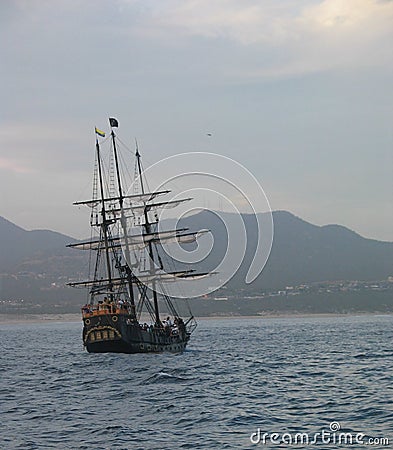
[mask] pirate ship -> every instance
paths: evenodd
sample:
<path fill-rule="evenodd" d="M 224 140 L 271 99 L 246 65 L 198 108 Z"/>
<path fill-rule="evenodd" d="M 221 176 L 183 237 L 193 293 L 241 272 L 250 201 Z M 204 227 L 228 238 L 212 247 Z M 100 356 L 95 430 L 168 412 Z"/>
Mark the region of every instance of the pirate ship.
<path fill-rule="evenodd" d="M 144 353 L 153 352 L 180 352 L 184 350 L 197 324 L 189 308 L 187 316 L 181 317 L 175 299 L 166 293 L 165 283 L 207 276 L 209 273 L 197 273 L 192 270 L 166 270 L 159 252 L 163 242 L 189 243 L 195 241 L 199 233 L 184 228 L 161 231 L 158 227 L 159 217 L 157 213 L 159 209 L 176 206 L 192 199 L 188 198 L 164 201 L 156 201 L 157 197 L 168 195 L 171 191 L 165 190 L 148 192 L 140 153 L 136 144 L 134 172 L 131 193 L 126 185 L 119 142 L 114 130 L 119 124 L 115 118 L 109 118 L 110 135 L 96 128 L 95 159 L 92 200 L 74 202 L 75 205 L 85 205 L 91 209 L 90 222 L 92 234 L 89 240 L 70 244 L 71 248 L 90 251 L 89 279 L 68 283 L 73 287 L 88 289 L 87 303 L 82 307 L 83 331 L 83 342 L 88 352 Z M 109 144 L 108 158 L 104 160 L 102 147 Z"/>

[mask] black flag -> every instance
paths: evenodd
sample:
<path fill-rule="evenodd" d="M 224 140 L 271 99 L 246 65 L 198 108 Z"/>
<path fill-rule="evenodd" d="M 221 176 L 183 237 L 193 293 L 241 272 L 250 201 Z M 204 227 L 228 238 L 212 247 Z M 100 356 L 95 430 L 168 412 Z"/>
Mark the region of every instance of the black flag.
<path fill-rule="evenodd" d="M 111 127 L 114 128 L 112 127 L 117 127 L 119 126 L 118 123 L 117 119 L 113 118 L 109 118 L 109 122 Z"/>

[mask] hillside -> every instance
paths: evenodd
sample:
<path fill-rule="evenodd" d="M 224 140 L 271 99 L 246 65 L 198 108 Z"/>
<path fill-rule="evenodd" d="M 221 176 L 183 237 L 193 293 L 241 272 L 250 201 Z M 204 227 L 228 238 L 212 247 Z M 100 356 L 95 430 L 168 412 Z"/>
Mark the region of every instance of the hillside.
<path fill-rule="evenodd" d="M 246 215 L 242 216 L 246 226 L 248 240 L 245 258 L 239 270 L 227 284 L 226 292 L 239 297 L 277 290 L 306 283 L 332 280 L 384 280 L 393 275 L 393 243 L 378 241 L 364 238 L 347 228 L 337 225 L 316 226 L 301 219 L 286 211 L 277 211 L 273 213 L 274 223 L 274 239 L 271 254 L 264 270 L 251 285 L 245 284 L 245 277 L 257 242 L 255 217 Z M 88 261 L 88 253 L 66 248 L 65 244 L 75 241 L 70 237 L 48 230 L 27 231 L 0 217 L 1 250 L 0 255 L 0 299 L 3 311 L 9 309 L 9 305 L 21 305 L 21 301 L 30 308 L 54 308 L 58 312 L 78 311 L 80 303 L 87 301 L 86 292 L 65 287 L 68 280 L 83 279 L 87 275 Z M 210 229 L 214 237 L 213 252 L 197 266 L 203 270 L 213 270 L 225 253 L 228 239 L 224 223 L 213 213 L 205 211 L 179 220 L 178 227 L 188 227 L 192 230 Z M 223 214 L 224 222 L 231 224 L 235 217 L 230 214 Z M 391 303 L 390 294 L 386 294 L 388 299 L 383 298 L 380 304 Z M 236 240 L 230 244 L 236 248 L 239 244 Z M 321 298 L 321 305 L 325 300 Z"/>
<path fill-rule="evenodd" d="M 244 288 L 248 290 L 258 291 L 264 289 L 282 288 L 289 285 L 310 282 L 330 280 L 381 280 L 386 279 L 393 274 L 393 243 L 378 241 L 364 238 L 352 231 L 342 226 L 336 225 L 316 226 L 301 219 L 286 211 L 277 211 L 273 213 L 274 227 L 274 236 L 272 250 L 265 268 L 258 278 L 250 285 L 246 285 L 244 280 L 255 250 L 257 229 L 255 217 L 248 215 L 243 216 L 248 238 L 246 254 L 242 265 L 237 273 L 227 285 L 235 289 Z M 210 212 L 205 211 L 179 221 L 179 226 L 187 226 L 194 229 L 208 228 L 212 231 L 215 241 L 213 252 L 203 263 L 203 268 L 212 270 L 225 253 L 227 242 L 227 235 L 224 223 Z M 224 219 L 227 224 L 234 220 L 230 214 L 223 214 Z M 231 245 L 239 245 L 235 240 Z"/>
<path fill-rule="evenodd" d="M 32 260 L 43 259 L 46 261 L 51 257 L 58 255 L 63 256 L 69 254 L 69 250 L 65 249 L 65 245 L 75 239 L 60 233 L 47 230 L 39 230 L 27 231 L 4 218 L 0 216 L 0 239 L 1 244 L 0 261 L 0 272 L 12 273 L 16 270 L 20 269 L 20 265 L 26 262 L 31 262 Z"/>

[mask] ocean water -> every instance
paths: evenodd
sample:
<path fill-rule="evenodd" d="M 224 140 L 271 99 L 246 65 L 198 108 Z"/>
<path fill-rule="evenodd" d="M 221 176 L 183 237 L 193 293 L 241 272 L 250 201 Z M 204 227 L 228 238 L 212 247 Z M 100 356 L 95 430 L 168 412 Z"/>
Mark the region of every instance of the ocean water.
<path fill-rule="evenodd" d="M 298 448 L 393 448 L 393 316 L 347 316 L 349 317 L 201 320 L 186 352 L 179 354 L 122 355 L 112 354 L 87 354 L 81 343 L 81 323 L 0 324 L 1 341 L 0 368 L 0 449 L 8 449 L 226 449 L 287 448 L 297 432 L 309 435 L 308 445 L 293 445 Z M 347 440 L 360 432 L 366 445 L 337 443 L 340 433 L 347 433 Z M 313 436 L 325 429 L 324 441 Z"/>

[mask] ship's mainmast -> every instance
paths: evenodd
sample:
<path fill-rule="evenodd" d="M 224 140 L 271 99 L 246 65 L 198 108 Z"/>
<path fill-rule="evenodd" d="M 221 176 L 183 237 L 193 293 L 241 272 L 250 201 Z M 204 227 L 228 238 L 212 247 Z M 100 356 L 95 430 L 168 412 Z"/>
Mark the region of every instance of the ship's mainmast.
<path fill-rule="evenodd" d="M 148 251 L 150 262 L 150 273 L 153 279 L 152 283 L 153 301 L 156 325 L 160 325 L 161 322 L 159 316 L 159 312 L 157 295 L 156 288 L 156 283 L 154 279 L 155 270 L 154 257 L 153 246 L 151 240 L 148 243 Z M 138 169 L 140 183 L 142 194 L 145 193 L 143 181 L 143 173 L 141 163 L 141 158 L 137 144 L 136 147 L 136 158 Z M 147 208 L 146 206 L 144 209 L 144 217 L 145 221 L 144 225 L 146 234 L 151 234 L 151 226 L 148 215 Z"/>
<path fill-rule="evenodd" d="M 132 273 L 127 263 L 130 261 L 129 240 L 127 230 L 127 222 L 126 218 L 124 214 L 123 206 L 124 202 L 124 197 L 121 180 L 119 165 L 117 148 L 116 143 L 116 136 L 113 129 L 114 127 L 118 127 L 118 121 L 113 118 L 109 118 L 109 122 L 111 127 L 111 136 L 112 140 L 115 164 L 119 195 L 118 199 L 120 207 L 120 215 L 121 213 L 120 221 L 123 232 L 125 243 L 124 247 L 126 263 L 124 266 L 124 270 L 126 270 L 128 283 L 131 307 L 131 314 L 133 318 L 136 318 L 135 302 L 134 297 L 134 290 L 132 278 Z"/>

